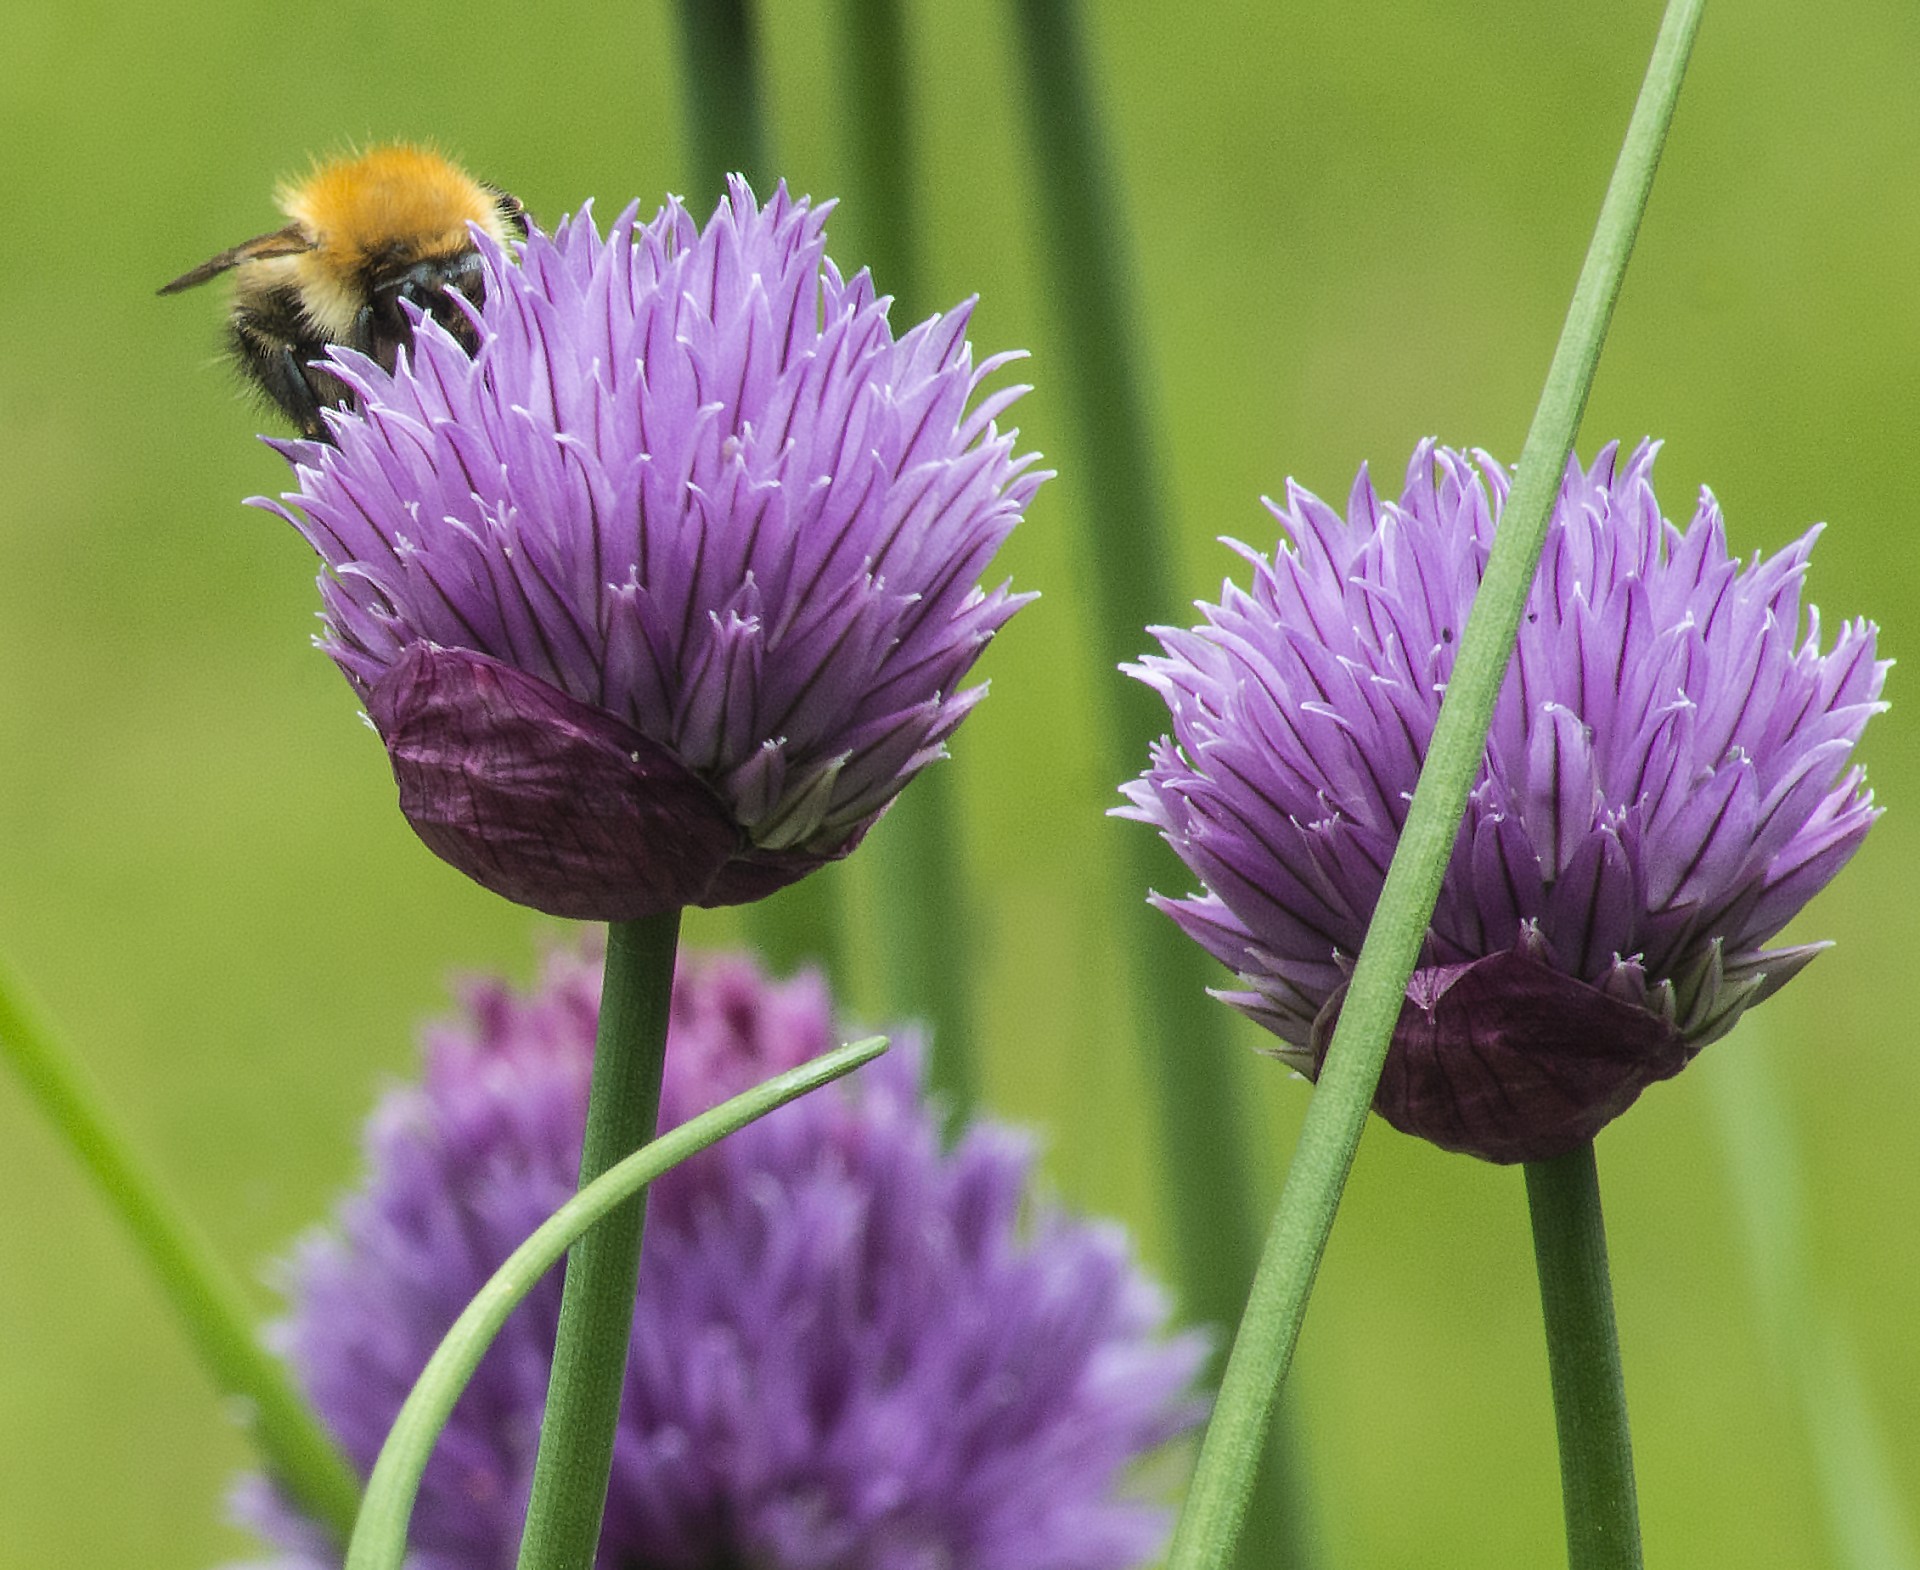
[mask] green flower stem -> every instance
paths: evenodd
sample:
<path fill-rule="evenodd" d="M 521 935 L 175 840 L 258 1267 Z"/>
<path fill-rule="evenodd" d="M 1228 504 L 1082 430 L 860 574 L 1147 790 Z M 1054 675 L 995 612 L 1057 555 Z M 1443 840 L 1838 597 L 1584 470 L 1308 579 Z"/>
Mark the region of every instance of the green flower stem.
<path fill-rule="evenodd" d="M 879 1005 L 885 1018 L 919 1017 L 933 1024 L 927 1088 L 951 1120 L 964 1117 L 980 1098 L 980 1080 L 971 982 L 976 974 L 975 904 L 965 862 L 958 852 L 958 807 L 950 763 L 940 762 L 919 774 L 861 849 L 877 918 L 873 936 L 881 986 Z"/>
<path fill-rule="evenodd" d="M 743 173 L 763 200 L 775 179 L 765 115 L 754 8 L 750 0 L 678 0 L 677 11 L 683 122 L 686 140 L 687 204 L 695 219 L 702 222 L 725 192 L 728 174 Z M 845 975 L 844 930 L 847 868 L 831 865 L 746 908 L 742 918 L 752 944 L 775 970 L 785 971 L 803 963 L 818 963 L 836 983 Z"/>
<path fill-rule="evenodd" d="M 1164 730 L 1165 710 L 1147 687 L 1112 674 L 1120 662 L 1138 657 L 1145 625 L 1166 620 L 1177 608 L 1167 564 L 1175 554 L 1135 352 L 1126 234 L 1108 165 L 1093 89 L 1071 0 L 1016 0 L 1041 195 L 1038 203 L 1051 301 L 1060 312 L 1069 405 L 1077 427 L 1082 513 L 1100 527 L 1083 554 L 1091 573 L 1097 657 L 1110 676 L 1099 688 L 1100 773 L 1114 782 L 1141 772 L 1151 738 Z M 1219 980 L 1215 963 L 1138 897 L 1141 891 L 1184 875 L 1159 839 L 1126 825 L 1114 826 L 1128 906 L 1113 923 L 1137 984 L 1165 1160 L 1173 1179 L 1175 1235 L 1188 1314 L 1230 1323 L 1245 1290 L 1257 1229 L 1243 1157 L 1244 1139 L 1222 1010 L 1205 1003 L 1204 989 Z"/>
<path fill-rule="evenodd" d="M 440 1433 L 487 1350 L 512 1312 L 575 1240 L 669 1168 L 770 1111 L 871 1061 L 886 1049 L 886 1038 L 876 1037 L 845 1046 L 758 1085 L 659 1137 L 585 1186 L 514 1251 L 463 1310 L 428 1361 L 397 1416 L 369 1478 L 365 1502 L 346 1557 L 345 1570 L 398 1570 L 405 1558 L 407 1528 L 422 1477 Z"/>
<path fill-rule="evenodd" d="M 246 1294 L 206 1239 L 140 1158 L 79 1063 L 47 1027 L 10 970 L 0 966 L 0 1053 L 90 1176 L 103 1199 L 126 1227 L 219 1390 L 237 1398 L 252 1438 L 270 1472 L 307 1514 L 329 1526 L 344 1543 L 359 1505 L 359 1480 L 297 1388 L 283 1363 L 263 1347 Z"/>
<path fill-rule="evenodd" d="M 930 315 L 924 296 L 918 242 L 920 205 L 906 29 L 898 0 L 840 0 L 840 53 L 845 65 L 840 79 L 849 127 L 849 153 L 858 212 L 844 210 L 839 220 L 856 224 L 864 243 L 866 260 L 883 291 L 894 298 L 892 317 L 896 332 Z"/>
<path fill-rule="evenodd" d="M 980 1097 L 972 987 L 977 970 L 975 892 L 963 854 L 957 783 L 951 763 L 938 763 L 918 775 L 862 848 L 860 872 L 872 894 L 879 1008 L 885 1017 L 925 1016 L 933 1026 L 928 1088 L 952 1114 L 963 1115 Z M 894 301 L 889 317 L 896 333 L 933 314 L 924 296 L 918 244 L 919 204 L 906 29 L 898 0 L 841 0 L 841 73 L 852 169 L 847 204 L 836 221 L 853 227 L 873 276 Z"/>
<path fill-rule="evenodd" d="M 1139 656 L 1146 626 L 1172 619 L 1180 609 L 1170 570 L 1178 548 L 1159 472 L 1130 273 L 1131 245 L 1106 145 L 1097 89 L 1073 0 L 1015 0 L 1013 10 L 1024 71 L 1047 292 L 1058 318 L 1068 411 L 1074 423 L 1078 458 L 1061 484 L 1079 487 L 1078 510 L 1090 532 L 1080 556 L 1089 570 L 1096 658 L 1106 674 L 1097 691 L 1098 774 L 1113 783 L 1141 772 L 1151 740 L 1165 730 L 1165 709 L 1149 688 L 1115 675 L 1115 666 Z M 1135 987 L 1135 1005 L 1157 1126 L 1184 1315 L 1223 1327 L 1237 1318 L 1255 1265 L 1259 1229 L 1227 1014 L 1204 996 L 1221 978 L 1217 964 L 1139 897 L 1148 888 L 1175 886 L 1187 875 L 1167 847 L 1135 825 L 1114 824 L 1114 858 L 1125 902 L 1110 924 Z M 1282 1423 L 1262 1478 L 1246 1563 L 1257 1567 L 1306 1566 L 1314 1557 L 1308 1497 Z"/>
<path fill-rule="evenodd" d="M 696 218 L 704 218 L 703 206 L 724 194 L 727 174 L 744 173 L 760 196 L 771 176 L 751 0 L 680 0 L 677 6 L 688 166 L 692 175 L 688 196 Z"/>
<path fill-rule="evenodd" d="M 568 1257 L 551 1379 L 536 1458 L 527 1522 L 518 1560 L 519 1570 L 589 1570 L 597 1547 L 633 1315 L 645 1202 L 636 1196 L 614 1209 L 573 1247 Z M 657 1121 L 680 912 L 610 924 L 580 1174 L 583 1188 L 652 1139 Z"/>
<path fill-rule="evenodd" d="M 1293 1353 L 1306 1306 L 1483 750 L 1495 700 L 1502 685 L 1557 490 L 1582 414 L 1697 31 L 1703 0 L 1670 0 L 1624 141 L 1467 626 L 1418 785 L 1307 1114 L 1169 1558 L 1169 1570 L 1223 1565 L 1240 1528 L 1259 1442 Z"/>
<path fill-rule="evenodd" d="M 1525 1175 L 1549 1356 L 1549 1368 L 1561 1460 L 1562 1486 L 1570 1570 L 1640 1570 L 1642 1561 L 1631 1450 L 1595 1158 L 1591 1141 L 1560 1157 L 1526 1164 Z"/>

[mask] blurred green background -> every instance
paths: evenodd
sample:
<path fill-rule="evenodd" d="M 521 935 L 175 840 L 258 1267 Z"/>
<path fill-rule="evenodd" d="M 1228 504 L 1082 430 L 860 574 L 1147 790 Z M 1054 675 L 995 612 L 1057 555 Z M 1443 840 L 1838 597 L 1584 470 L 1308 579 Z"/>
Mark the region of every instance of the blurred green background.
<path fill-rule="evenodd" d="M 397 816 L 386 762 L 340 677 L 311 647 L 314 565 L 291 530 L 239 502 L 285 479 L 218 356 L 217 295 L 155 300 L 155 285 L 274 220 L 273 183 L 353 140 L 430 137 L 550 220 L 593 196 L 604 215 L 687 182 L 667 8 L 477 3 L 460 8 L 14 1 L 0 52 L 0 134 L 13 239 L 0 283 L 0 939 L 220 1248 L 271 1296 L 268 1264 L 358 1171 L 358 1122 L 462 969 L 526 974 L 558 928 L 488 896 L 431 858 Z M 1215 536 L 1273 542 L 1258 496 L 1294 478 L 1339 500 L 1362 459 L 1393 487 L 1421 434 L 1516 457 L 1659 15 L 1653 3 L 1546 8 L 1526 0 L 1182 9 L 1127 0 L 1089 15 L 1130 220 L 1161 452 L 1178 510 L 1182 599 L 1212 593 L 1235 564 Z M 1663 1565 L 1842 1566 L 1782 1345 L 1840 1343 L 1896 1492 L 1920 1497 L 1919 1061 L 1910 1034 L 1920 733 L 1898 672 L 1864 750 L 1886 817 L 1845 877 L 1788 934 L 1839 942 L 1800 982 L 1599 1140 L 1650 1560 Z M 1580 443 L 1664 436 L 1658 481 L 1669 516 L 1713 486 L 1739 551 L 1772 550 L 1823 518 L 1810 595 L 1830 615 L 1876 618 L 1887 655 L 1907 652 L 1920 602 L 1912 460 L 1920 437 L 1920 12 L 1907 0 L 1861 0 L 1834 14 L 1775 2 L 1710 12 Z M 1034 178 L 1004 10 L 957 0 L 914 8 L 930 290 L 943 305 L 977 290 L 976 349 L 1032 348 L 1022 433 L 1060 469 L 1002 559 L 1018 586 L 1043 591 L 984 661 L 995 690 L 955 746 L 970 858 L 989 904 L 979 982 L 992 1106 L 1045 1131 L 1050 1179 L 1072 1202 L 1129 1219 L 1156 1266 L 1169 1260 L 1138 1059 L 1107 928 L 1131 890 L 1099 875 L 1120 835 L 1086 721 L 1107 672 L 1086 656 L 1076 550 L 1114 520 L 1085 520 L 1031 219 Z M 1441 1154 L 1372 1125 L 1309 1317 L 1295 1378 L 1329 1567 L 1552 1563 L 1562 1554 L 1552 1428 L 1520 1173 Z M 12 1083 L 0 1080 L 0 1566 L 192 1569 L 245 1557 L 221 1498 L 247 1452 L 122 1238 Z M 1805 1173 L 1806 1258 L 1820 1320 L 1773 1338 L 1751 1284 L 1726 1135 L 1753 1094 L 1772 1094 Z M 776 163 L 798 191 L 841 195 L 849 166 L 834 8 L 789 0 L 764 18 Z M 1234 1028 L 1266 1212 L 1307 1096 Z M 831 223 L 833 255 L 857 267 L 870 217 L 849 201 Z M 1779 1240 L 1792 1218 L 1787 1197 L 1755 1206 L 1758 1233 Z M 693 941 L 735 940 L 734 916 L 696 913 Z M 855 954 L 852 1011 L 878 994 Z M 863 911 L 857 859 L 841 890 Z"/>

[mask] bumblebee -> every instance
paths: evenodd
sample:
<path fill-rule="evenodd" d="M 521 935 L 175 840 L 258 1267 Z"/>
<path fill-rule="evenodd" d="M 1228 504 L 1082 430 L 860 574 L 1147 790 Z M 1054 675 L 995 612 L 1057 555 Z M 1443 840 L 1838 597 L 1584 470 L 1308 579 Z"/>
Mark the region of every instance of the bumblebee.
<path fill-rule="evenodd" d="M 456 291 L 478 304 L 484 277 L 468 224 L 502 242 L 528 235 L 529 217 L 517 198 L 477 180 L 438 154 L 414 145 L 391 145 L 319 165 L 305 180 L 281 187 L 277 201 L 290 221 L 284 228 L 240 242 L 165 285 L 157 292 L 172 295 L 232 271 L 236 279 L 227 333 L 232 356 L 242 372 L 308 439 L 330 440 L 322 410 L 353 405 L 352 391 L 317 362 L 332 344 L 357 349 L 391 371 L 412 333 L 403 300 L 432 316 L 473 352 L 477 335 L 451 294 Z"/>

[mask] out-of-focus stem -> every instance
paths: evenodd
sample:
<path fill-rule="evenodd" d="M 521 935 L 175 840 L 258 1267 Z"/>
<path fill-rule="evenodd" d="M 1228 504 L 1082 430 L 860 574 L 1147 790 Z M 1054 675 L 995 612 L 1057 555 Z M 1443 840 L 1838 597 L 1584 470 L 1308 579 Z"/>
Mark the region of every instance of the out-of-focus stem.
<path fill-rule="evenodd" d="M 280 1360 L 264 1347 L 243 1290 L 200 1231 L 138 1154 L 80 1064 L 47 1027 L 15 978 L 0 967 L 0 1051 L 134 1241 L 219 1390 L 234 1397 L 269 1471 L 308 1514 L 332 1528 L 344 1544 L 359 1506 L 359 1481 Z"/>
<path fill-rule="evenodd" d="M 1165 728 L 1165 713 L 1150 690 L 1119 677 L 1116 666 L 1139 655 L 1149 626 L 1175 617 L 1177 604 L 1168 566 L 1177 553 L 1147 407 L 1127 230 L 1106 144 L 1104 121 L 1073 0 L 1014 0 L 1040 200 L 1037 215 L 1051 305 L 1058 314 L 1065 364 L 1064 391 L 1075 427 L 1077 458 L 1064 485 L 1078 481 L 1097 660 L 1107 675 L 1099 687 L 1101 771 L 1114 786 L 1145 767 L 1149 742 Z M 1143 902 L 1149 888 L 1176 886 L 1187 876 L 1160 842 L 1136 828 L 1115 824 L 1114 848 L 1124 888 L 1111 930 L 1134 982 L 1171 1208 L 1179 1278 L 1187 1314 L 1221 1326 L 1237 1320 L 1255 1263 L 1258 1229 L 1224 1009 L 1208 1000 L 1205 989 L 1222 979 L 1215 963 Z M 1270 1459 L 1246 1563 L 1264 1569 L 1308 1564 L 1313 1553 L 1306 1494 L 1283 1434 Z"/>

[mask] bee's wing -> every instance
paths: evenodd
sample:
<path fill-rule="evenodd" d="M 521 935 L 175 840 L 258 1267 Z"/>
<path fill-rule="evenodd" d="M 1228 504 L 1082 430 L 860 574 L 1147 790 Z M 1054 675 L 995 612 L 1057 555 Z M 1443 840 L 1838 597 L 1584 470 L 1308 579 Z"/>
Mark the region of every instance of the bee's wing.
<path fill-rule="evenodd" d="M 280 230 L 249 239 L 217 255 L 161 287 L 157 292 L 162 295 L 173 294 L 204 283 L 224 272 L 250 261 L 301 254 L 314 248 L 314 239 L 303 226 L 296 224 Z"/>

